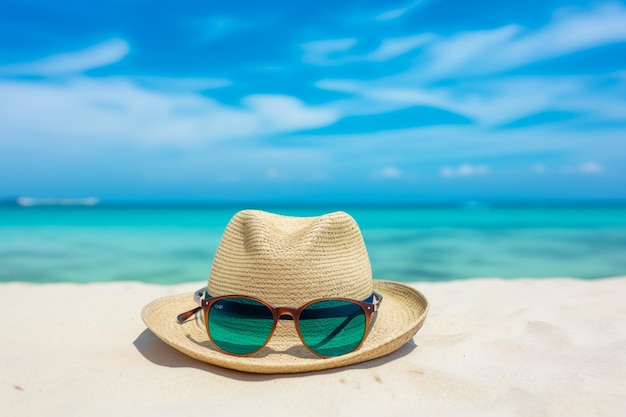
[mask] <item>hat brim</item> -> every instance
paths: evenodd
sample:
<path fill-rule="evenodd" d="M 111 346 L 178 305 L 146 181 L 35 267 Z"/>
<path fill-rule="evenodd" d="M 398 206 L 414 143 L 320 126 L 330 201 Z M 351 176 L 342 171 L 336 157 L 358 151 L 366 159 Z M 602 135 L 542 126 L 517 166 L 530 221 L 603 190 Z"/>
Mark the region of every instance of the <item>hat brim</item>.
<path fill-rule="evenodd" d="M 142 319 L 149 329 L 161 340 L 183 353 L 198 360 L 218 366 L 246 372 L 270 374 L 277 373 L 296 373 L 323 370 L 355 364 L 384 356 L 398 349 L 411 339 L 423 325 L 428 311 L 428 302 L 425 296 L 412 287 L 397 282 L 378 280 L 373 280 L 373 289 L 383 295 L 383 301 L 375 323 L 363 344 L 358 350 L 345 355 L 328 358 L 320 358 L 309 352 L 300 342 L 292 321 L 280 321 L 274 334 L 268 345 L 252 356 L 241 357 L 225 354 L 215 349 L 209 339 L 200 314 L 182 324 L 177 323 L 176 316 L 182 312 L 194 307 L 193 294 L 188 293 L 160 298 L 146 305 L 142 311 Z"/>

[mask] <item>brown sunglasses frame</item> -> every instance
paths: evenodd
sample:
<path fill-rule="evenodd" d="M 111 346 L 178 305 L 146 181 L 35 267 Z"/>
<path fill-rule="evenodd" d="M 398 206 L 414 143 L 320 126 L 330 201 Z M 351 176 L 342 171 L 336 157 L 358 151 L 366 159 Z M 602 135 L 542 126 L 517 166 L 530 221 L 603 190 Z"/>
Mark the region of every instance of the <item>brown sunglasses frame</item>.
<path fill-rule="evenodd" d="M 364 313 L 365 319 L 365 331 L 358 345 L 351 351 L 346 354 L 356 351 L 361 347 L 369 333 L 375 321 L 375 315 L 383 298 L 383 296 L 377 292 L 373 292 L 374 301 L 371 303 L 363 301 L 346 298 L 336 297 L 322 298 L 313 300 L 298 308 L 286 307 L 275 307 L 260 299 L 255 297 L 244 295 L 229 295 L 206 298 L 201 298 L 205 295 L 206 289 L 200 289 L 194 295 L 197 303 L 199 301 L 200 306 L 180 314 L 177 317 L 177 321 L 182 324 L 188 319 L 202 309 L 204 313 L 204 321 L 207 334 L 213 345 L 217 350 L 228 355 L 244 357 L 252 355 L 264 348 L 270 341 L 276 329 L 278 320 L 289 317 L 293 320 L 298 335 L 304 347 L 316 356 L 323 358 L 332 357 L 320 354 L 311 349 L 305 342 L 300 331 L 299 320 L 300 314 L 308 307 L 313 304 L 323 301 L 333 300 L 350 302 L 360 306 Z M 267 307 L 272 313 L 273 319 L 273 323 L 272 328 L 264 344 L 257 349 L 245 354 L 238 354 L 229 352 L 222 349 L 213 341 L 208 324 L 208 315 L 211 308 L 216 302 L 228 298 L 242 298 L 252 300 L 260 303 Z"/>

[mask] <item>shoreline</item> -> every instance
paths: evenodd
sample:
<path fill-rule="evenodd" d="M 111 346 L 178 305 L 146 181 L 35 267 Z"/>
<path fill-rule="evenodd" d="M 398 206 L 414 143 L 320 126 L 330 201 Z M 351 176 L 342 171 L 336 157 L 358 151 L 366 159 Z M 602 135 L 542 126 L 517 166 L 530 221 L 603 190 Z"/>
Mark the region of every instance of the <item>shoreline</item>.
<path fill-rule="evenodd" d="M 226 370 L 191 359 L 157 339 L 141 321 L 140 312 L 146 303 L 163 296 L 194 291 L 205 282 L 169 285 L 128 282 L 78 284 L 68 283 L 37 284 L 18 282 L 0 283 L 0 314 L 4 336 L 0 340 L 0 411 L 4 415 L 158 415 L 228 411 L 228 415 L 271 415 L 288 412 L 341 414 L 394 415 L 422 411 L 432 415 L 458 415 L 460 411 L 475 415 L 620 415 L 626 407 L 626 394 L 622 388 L 626 372 L 626 303 L 622 302 L 626 287 L 626 276 L 587 280 L 571 278 L 517 279 L 480 278 L 439 283 L 421 282 L 410 284 L 426 295 L 432 305 L 427 320 L 414 339 L 394 353 L 379 359 L 333 370 L 291 375 L 259 375 Z"/>

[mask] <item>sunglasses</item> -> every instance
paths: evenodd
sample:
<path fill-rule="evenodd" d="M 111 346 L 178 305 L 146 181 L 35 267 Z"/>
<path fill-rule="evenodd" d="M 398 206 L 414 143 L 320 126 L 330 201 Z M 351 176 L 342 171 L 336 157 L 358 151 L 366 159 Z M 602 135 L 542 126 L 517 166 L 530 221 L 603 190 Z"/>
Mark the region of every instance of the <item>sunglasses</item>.
<path fill-rule="evenodd" d="M 200 306 L 176 316 L 178 322 L 183 323 L 202 309 L 204 313 L 204 321 L 209 338 L 218 350 L 224 353 L 239 356 L 251 355 L 260 350 L 268 343 L 276 328 L 278 320 L 293 320 L 298 334 L 305 347 L 317 356 L 324 357 L 331 357 L 343 355 L 358 349 L 364 341 L 376 319 L 378 309 L 383 297 L 380 293 L 375 292 L 365 300 L 361 301 L 344 298 L 328 298 L 313 300 L 299 308 L 275 307 L 257 298 L 242 295 L 210 296 L 204 288 L 194 292 L 195 301 Z"/>

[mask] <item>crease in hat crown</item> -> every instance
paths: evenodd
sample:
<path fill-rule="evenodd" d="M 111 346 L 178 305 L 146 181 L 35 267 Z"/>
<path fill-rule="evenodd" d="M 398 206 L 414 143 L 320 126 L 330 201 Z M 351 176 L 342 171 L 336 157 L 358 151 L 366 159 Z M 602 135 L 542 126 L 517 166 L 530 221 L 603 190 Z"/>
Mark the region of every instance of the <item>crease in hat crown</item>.
<path fill-rule="evenodd" d="M 371 295 L 373 288 L 371 266 L 361 232 L 355 220 L 345 212 L 336 212 L 317 217 L 291 217 L 255 210 L 244 210 L 237 213 L 227 225 L 214 259 L 207 286 L 208 292 L 213 296 L 238 294 L 257 297 L 273 305 L 298 307 L 314 299 L 329 297 L 342 297 L 362 300 Z"/>

